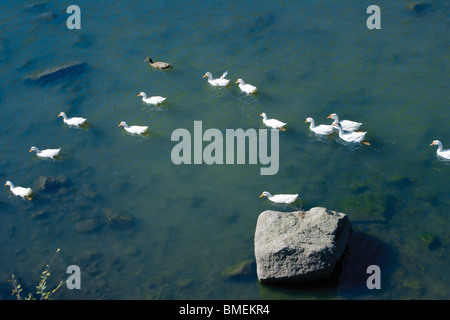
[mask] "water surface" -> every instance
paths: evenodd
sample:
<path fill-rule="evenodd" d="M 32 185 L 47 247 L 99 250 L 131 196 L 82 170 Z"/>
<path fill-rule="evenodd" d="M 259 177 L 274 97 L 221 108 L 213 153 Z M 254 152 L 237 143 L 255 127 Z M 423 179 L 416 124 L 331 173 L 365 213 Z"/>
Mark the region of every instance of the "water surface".
<path fill-rule="evenodd" d="M 436 159 L 436 149 L 428 145 L 437 138 L 449 149 L 448 41 L 449 5 L 443 0 L 429 1 L 431 7 L 419 14 L 408 11 L 409 1 L 378 1 L 382 11 L 382 30 L 369 31 L 366 26 L 366 5 L 358 1 L 110 1 L 102 3 L 78 0 L 82 15 L 82 30 L 66 29 L 66 9 L 72 2 L 50 1 L 30 8 L 31 1 L 3 1 L 0 7 L 0 178 L 22 186 L 35 186 L 41 176 L 64 177 L 68 182 L 54 193 L 39 192 L 32 202 L 14 198 L 6 187 L 0 194 L 1 225 L 0 250 L 1 299 L 13 299 L 8 281 L 12 270 L 25 288 L 33 289 L 56 249 L 62 248 L 53 265 L 50 286 L 66 278 L 65 269 L 69 264 L 79 265 L 82 271 L 82 291 L 71 291 L 62 287 L 54 299 L 448 299 L 449 293 L 449 163 Z M 230 280 L 222 271 L 238 263 L 254 259 L 253 238 L 258 213 L 268 209 L 286 210 L 258 197 L 264 189 L 274 193 L 300 193 L 304 209 L 319 206 L 347 213 L 354 226 L 343 267 L 328 284 L 289 288 L 260 285 L 255 274 Z M 179 127 L 193 131 L 193 121 L 202 120 L 204 129 L 263 128 L 261 113 L 288 122 L 287 131 L 280 134 L 280 170 L 276 176 L 260 176 L 260 165 L 174 165 L 171 160 L 171 133 Z M 341 143 L 336 135 L 321 140 L 309 132 L 304 118 L 311 116 L 319 123 L 329 123 L 328 114 L 335 112 L 343 118 L 362 122 L 371 145 L 354 147 Z M 30 84 L 23 80 L 28 76 L 73 61 L 83 61 L 89 68 L 78 75 L 42 84 Z M 258 95 L 247 97 L 234 84 L 221 89 L 212 87 L 202 77 L 207 70 L 219 77 L 226 69 L 233 84 L 239 77 L 259 87 Z M 365 287 L 367 265 L 378 264 L 382 271 L 382 290 L 372 292 Z M 62 147 L 63 158 L 57 161 L 40 160 L 27 151 L 33 145 L 43 148 Z M 86 130 L 67 128 L 57 116 L 60 112 L 88 118 L 90 125 Z M 151 126 L 148 137 L 130 136 L 117 126 L 123 119 L 130 124 Z M 139 92 L 168 97 L 163 107 L 146 107 L 137 96 Z M 174 64 L 174 68 L 167 71 L 152 70 L 144 60 L 147 56 Z M 79 229 L 88 220 L 98 226 L 86 234 Z M 107 220 L 110 212 L 119 214 L 124 220 Z"/>

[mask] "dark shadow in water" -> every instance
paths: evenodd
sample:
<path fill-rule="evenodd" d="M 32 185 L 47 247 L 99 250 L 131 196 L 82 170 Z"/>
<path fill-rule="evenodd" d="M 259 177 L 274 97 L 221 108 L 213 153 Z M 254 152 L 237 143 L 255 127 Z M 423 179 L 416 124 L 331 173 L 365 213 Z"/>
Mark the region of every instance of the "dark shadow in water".
<path fill-rule="evenodd" d="M 83 35 L 79 35 L 77 39 L 74 43 L 74 46 L 82 48 L 89 48 L 93 45 L 95 41 L 93 37 L 91 35 L 85 34 L 81 34 Z"/>
<path fill-rule="evenodd" d="M 260 283 L 260 293 L 262 298 L 267 299 L 309 299 L 313 298 L 320 299 L 333 299 L 338 296 L 346 299 L 350 299 L 367 295 L 376 295 L 384 293 L 388 291 L 389 277 L 398 266 L 397 256 L 392 248 L 379 239 L 358 231 L 351 234 L 346 250 L 329 278 L 318 281 L 286 285 L 274 284 L 266 284 Z M 381 271 L 381 286 L 382 290 L 371 290 L 367 288 L 367 279 L 372 275 L 367 273 L 367 268 L 372 265 L 378 265 Z"/>
<path fill-rule="evenodd" d="M 340 262 L 341 268 L 338 281 L 338 295 L 349 299 L 366 295 L 373 296 L 389 292 L 389 277 L 398 266 L 399 264 L 395 250 L 384 242 L 377 238 L 359 231 L 352 233 L 345 252 Z M 367 273 L 367 268 L 372 265 L 379 266 L 381 273 L 381 290 L 370 290 L 367 286 L 367 280 L 373 273 Z"/>
<path fill-rule="evenodd" d="M 274 14 L 270 13 L 265 13 L 267 14 L 261 15 L 259 16 L 250 21 L 248 28 L 248 32 L 249 34 L 259 32 L 262 30 L 270 27 L 275 23 L 276 19 Z"/>

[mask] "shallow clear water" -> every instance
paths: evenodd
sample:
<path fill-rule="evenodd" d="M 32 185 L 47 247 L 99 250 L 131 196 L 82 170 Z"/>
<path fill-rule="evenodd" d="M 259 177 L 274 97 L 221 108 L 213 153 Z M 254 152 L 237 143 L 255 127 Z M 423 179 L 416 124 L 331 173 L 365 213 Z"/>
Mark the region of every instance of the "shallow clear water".
<path fill-rule="evenodd" d="M 0 6 L 0 179 L 24 186 L 35 186 L 41 176 L 66 177 L 67 184 L 54 193 L 39 192 L 31 202 L 14 198 L 6 187 L 0 194 L 0 298 L 12 300 L 10 280 L 12 270 L 27 291 L 35 288 L 42 270 L 58 247 L 62 250 L 54 262 L 49 287 L 66 278 L 65 268 L 73 263 L 82 269 L 82 291 L 60 289 L 54 299 L 388 299 L 447 299 L 449 295 L 449 163 L 436 158 L 436 148 L 428 145 L 437 138 L 450 148 L 448 94 L 449 48 L 448 44 L 449 4 L 443 0 L 429 1 L 432 7 L 417 15 L 407 9 L 411 1 L 377 1 L 382 10 L 382 30 L 369 31 L 366 26 L 366 5 L 358 1 L 120 1 L 98 2 L 78 0 L 82 15 L 82 30 L 67 30 L 66 25 L 68 1 L 52 1 L 29 8 L 33 1 L 3 1 Z M 264 189 L 276 193 L 300 193 L 304 209 L 321 206 L 348 214 L 354 228 L 342 269 L 329 283 L 314 286 L 276 287 L 259 284 L 255 275 L 232 280 L 223 274 L 226 268 L 254 258 L 253 239 L 258 213 L 268 209 L 286 210 L 258 197 Z M 204 129 L 263 128 L 260 112 L 287 122 L 287 131 L 280 134 L 280 170 L 275 176 L 260 176 L 260 165 L 173 165 L 171 133 L 179 127 L 193 132 L 193 121 L 202 120 Z M 328 114 L 335 112 L 345 119 L 361 121 L 371 146 L 351 147 L 340 142 L 336 135 L 321 140 L 310 133 L 304 119 L 310 115 L 319 123 L 329 123 Z M 27 84 L 24 77 L 73 61 L 84 61 L 89 68 L 78 75 L 42 84 Z M 213 88 L 202 77 L 207 70 L 219 77 L 225 69 L 233 83 L 239 77 L 259 87 L 258 95 L 247 97 L 234 84 L 224 89 Z M 62 160 L 42 161 L 27 151 L 33 145 L 43 148 L 62 147 Z M 378 264 L 382 272 L 382 290 L 371 291 L 366 288 L 366 266 Z M 63 125 L 58 113 L 89 118 L 88 130 L 71 129 Z M 122 119 L 131 124 L 150 125 L 148 137 L 130 136 L 117 126 Z M 148 107 L 136 96 L 140 92 L 168 97 L 163 107 Z M 174 64 L 174 68 L 167 71 L 152 70 L 144 60 L 147 56 Z M 111 211 L 133 221 L 131 226 L 123 220 L 111 224 L 105 213 Z M 95 220 L 98 227 L 88 233 L 79 232 L 80 223 Z"/>

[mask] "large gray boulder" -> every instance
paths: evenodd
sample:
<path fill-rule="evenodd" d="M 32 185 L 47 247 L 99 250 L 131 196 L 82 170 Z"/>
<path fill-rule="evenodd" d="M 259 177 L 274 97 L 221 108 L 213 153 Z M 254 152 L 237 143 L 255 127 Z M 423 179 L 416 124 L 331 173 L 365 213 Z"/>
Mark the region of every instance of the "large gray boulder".
<path fill-rule="evenodd" d="M 282 283 L 291 283 L 316 280 L 329 277 L 343 253 L 347 244 L 351 230 L 351 224 L 347 215 L 322 208 L 313 208 L 308 211 L 284 212 L 268 211 L 262 212 L 258 218 L 254 242 L 258 277 L 261 282 Z"/>

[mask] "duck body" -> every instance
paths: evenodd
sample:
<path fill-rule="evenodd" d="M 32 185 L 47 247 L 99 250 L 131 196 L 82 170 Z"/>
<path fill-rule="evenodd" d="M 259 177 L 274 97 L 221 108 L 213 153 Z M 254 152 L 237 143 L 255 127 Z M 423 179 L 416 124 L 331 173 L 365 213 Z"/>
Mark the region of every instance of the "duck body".
<path fill-rule="evenodd" d="M 146 93 L 145 92 L 141 92 L 138 96 L 141 96 L 144 103 L 149 104 L 158 105 L 163 103 L 166 99 L 166 98 L 161 96 L 157 96 L 147 97 Z"/>
<path fill-rule="evenodd" d="M 31 188 L 17 187 L 15 187 L 13 183 L 9 181 L 8 180 L 5 184 L 5 186 L 9 186 L 12 193 L 16 196 L 18 196 L 24 198 L 31 199 L 32 194 L 33 192 Z"/>
<path fill-rule="evenodd" d="M 210 72 L 206 72 L 206 73 L 203 77 L 203 78 L 208 77 L 208 81 L 211 85 L 216 86 L 223 86 L 223 87 L 228 85 L 230 81 L 229 79 L 225 79 L 228 73 L 226 70 L 219 79 L 214 79 L 213 80 L 212 75 Z"/>
<path fill-rule="evenodd" d="M 335 113 L 328 115 L 328 118 L 330 118 L 334 120 L 332 124 L 340 123 L 344 131 L 355 131 L 359 130 L 359 129 L 362 124 L 354 121 L 348 120 L 341 120 L 340 122 L 338 115 Z"/>
<path fill-rule="evenodd" d="M 133 134 L 144 134 L 148 132 L 148 126 L 130 126 L 124 121 L 123 121 L 119 124 L 119 128 L 121 126 L 123 126 L 126 131 Z"/>
<path fill-rule="evenodd" d="M 313 118 L 309 117 L 308 117 L 305 122 L 306 123 L 310 122 L 310 130 L 319 135 L 329 135 L 333 133 L 334 131 L 334 130 L 333 126 L 329 125 L 320 125 L 316 126 Z"/>
<path fill-rule="evenodd" d="M 434 140 L 431 144 L 431 146 L 433 145 L 437 145 L 438 147 L 436 154 L 440 157 L 444 159 L 450 160 L 450 149 L 445 150 L 444 151 L 442 142 L 438 140 Z"/>
<path fill-rule="evenodd" d="M 339 130 L 339 138 L 343 140 L 344 141 L 352 143 L 362 143 L 365 139 L 366 133 L 368 132 L 354 132 L 356 131 L 349 132 L 345 132 L 342 127 L 342 126 L 339 122 L 336 124 L 332 124 L 333 127 Z"/>
<path fill-rule="evenodd" d="M 53 159 L 58 156 L 60 155 L 61 148 L 57 149 L 50 149 L 40 150 L 36 147 L 32 146 L 34 147 L 31 147 L 30 152 L 34 151 L 38 157 L 43 158 Z"/>
<path fill-rule="evenodd" d="M 155 62 L 154 63 L 150 57 L 148 57 L 144 60 L 147 61 L 148 61 L 151 66 L 157 69 L 167 69 L 171 67 L 170 63 L 162 62 L 159 61 Z"/>
<path fill-rule="evenodd" d="M 62 112 L 57 116 L 59 117 L 63 117 L 63 122 L 70 126 L 77 126 L 77 127 L 85 125 L 87 122 L 87 118 L 77 117 L 68 118 L 66 114 L 63 112 Z"/>
<path fill-rule="evenodd" d="M 268 119 L 267 115 L 264 113 L 260 114 L 263 118 L 263 122 L 265 125 L 274 129 L 279 129 L 283 131 L 285 130 L 284 126 L 285 127 L 287 123 L 285 123 L 276 119 Z"/>
<path fill-rule="evenodd" d="M 271 201 L 275 203 L 284 204 L 291 204 L 295 202 L 298 198 L 299 195 L 297 194 L 283 194 L 271 195 L 270 192 L 265 191 L 259 196 L 261 197 L 265 196 Z"/>
<path fill-rule="evenodd" d="M 256 93 L 258 88 L 250 84 L 246 84 L 242 79 L 239 79 L 235 82 L 238 83 L 239 83 L 239 87 L 241 90 L 242 91 L 248 94 Z"/>

